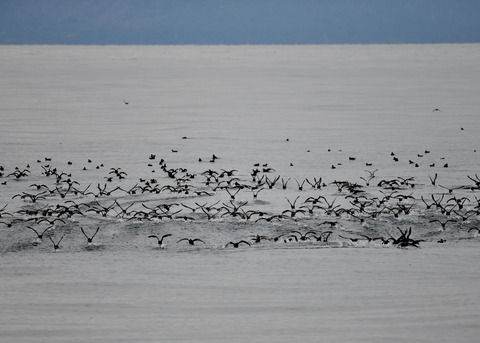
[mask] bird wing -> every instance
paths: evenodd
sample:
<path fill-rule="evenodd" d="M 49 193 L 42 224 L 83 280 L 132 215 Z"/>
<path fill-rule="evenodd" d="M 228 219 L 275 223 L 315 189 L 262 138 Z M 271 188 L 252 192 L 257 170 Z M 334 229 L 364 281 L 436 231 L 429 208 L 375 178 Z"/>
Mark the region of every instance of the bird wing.
<path fill-rule="evenodd" d="M 99 230 L 99 227 L 97 227 L 96 231 L 92 237 L 91 238 L 92 241 L 94 237 L 95 237 Z"/>
<path fill-rule="evenodd" d="M 50 226 L 46 228 L 42 233 L 42 235 L 48 230 L 52 228 L 54 226 Z"/>
<path fill-rule="evenodd" d="M 86 238 L 88 238 L 88 237 L 84 231 L 84 230 L 81 226 L 81 231 Z"/>
<path fill-rule="evenodd" d="M 35 229 L 30 226 L 25 226 L 28 228 L 32 230 L 38 235 L 38 233 Z"/>

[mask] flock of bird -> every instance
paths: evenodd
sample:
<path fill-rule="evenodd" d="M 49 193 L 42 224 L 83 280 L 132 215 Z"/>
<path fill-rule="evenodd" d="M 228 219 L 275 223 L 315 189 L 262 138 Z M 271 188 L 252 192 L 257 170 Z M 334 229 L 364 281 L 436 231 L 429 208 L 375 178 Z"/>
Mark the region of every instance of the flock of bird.
<path fill-rule="evenodd" d="M 227 238 L 220 246 L 237 248 L 270 242 L 284 244 L 311 243 L 353 245 L 362 243 L 401 247 L 419 247 L 422 241 L 444 243 L 448 237 L 441 234 L 454 229 L 470 238 L 479 236 L 480 200 L 476 195 L 480 188 L 479 175 L 466 175 L 464 185 L 449 186 L 438 184 L 438 173 L 429 176 L 430 184 L 418 184 L 414 177 L 379 178 L 379 169 L 372 169 L 372 163 L 365 164 L 364 174 L 354 181 L 340 180 L 327 181 L 320 177 L 297 179 L 276 174 L 275 168 L 266 163 L 254 163 L 246 170 L 215 168 L 221 159 L 214 154 L 206 160 L 198 158 L 199 172 L 192 172 L 185 167 L 168 167 L 166 160 L 151 153 L 143 162 L 155 174 L 155 178 L 135 177 L 118 167 L 106 167 L 103 163 L 91 168 L 92 159 L 72 173 L 73 162 L 56 162 L 49 157 L 40 159 L 24 168 L 0 166 L 1 199 L 10 201 L 0 205 L 0 229 L 9 230 L 9 235 L 2 235 L 1 246 L 4 251 L 14 246 L 32 247 L 40 245 L 47 237 L 56 252 L 66 236 L 84 236 L 87 246 L 95 246 L 94 239 L 109 223 L 125 227 L 131 223 L 149 228 L 150 232 L 145 235 L 146 240 L 161 248 L 167 248 L 166 240 L 170 245 L 209 246 L 208 237 L 184 237 L 174 227 L 189 225 L 194 233 L 197 226 L 207 227 L 214 223 L 232 228 L 237 223 L 247 224 L 243 234 L 235 229 L 236 238 Z M 85 178 L 73 177 L 86 169 L 97 170 L 97 179 L 85 183 Z M 398 157 L 392 152 L 393 161 L 398 163 Z M 442 168 L 448 168 L 448 163 L 444 163 Z M 427 150 L 418 157 L 431 152 Z"/>

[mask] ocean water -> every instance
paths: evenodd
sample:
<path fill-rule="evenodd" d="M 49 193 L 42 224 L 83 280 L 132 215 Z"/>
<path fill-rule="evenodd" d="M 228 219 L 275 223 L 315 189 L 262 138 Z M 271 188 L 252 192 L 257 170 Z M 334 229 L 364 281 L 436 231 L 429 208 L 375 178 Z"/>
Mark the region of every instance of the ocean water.
<path fill-rule="evenodd" d="M 244 342 L 338 341 L 345 342 L 474 342 L 480 332 L 479 259 L 479 107 L 480 45 L 270 46 L 1 46 L 0 200 L 0 305 L 0 339 L 10 342 L 27 342 L 35 340 L 117 342 L 121 341 Z M 417 243 L 402 247 L 392 240 L 406 234 Z M 166 236 L 161 247 L 151 235 Z M 192 247 L 185 239 L 198 239 Z M 42 241 L 36 237 L 46 229 Z"/>

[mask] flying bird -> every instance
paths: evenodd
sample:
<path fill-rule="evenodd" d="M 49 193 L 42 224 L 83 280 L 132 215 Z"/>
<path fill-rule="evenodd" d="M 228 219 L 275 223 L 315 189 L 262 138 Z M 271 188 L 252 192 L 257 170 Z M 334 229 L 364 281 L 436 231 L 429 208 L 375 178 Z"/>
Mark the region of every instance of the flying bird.
<path fill-rule="evenodd" d="M 156 238 L 157 240 L 158 246 L 162 248 L 166 247 L 165 246 L 163 243 L 163 239 L 167 237 L 172 236 L 172 234 L 167 234 L 163 235 L 160 239 L 158 236 L 154 235 L 149 235 L 148 238 Z"/>
<path fill-rule="evenodd" d="M 238 242 L 230 242 L 225 245 L 226 248 L 227 246 L 231 245 L 235 248 L 238 248 L 240 244 L 248 244 L 246 245 L 250 246 L 252 245 L 248 242 L 244 240 L 242 240 Z"/>
<path fill-rule="evenodd" d="M 87 242 L 90 246 L 91 243 L 92 245 L 93 239 L 95 237 L 99 230 L 99 227 L 98 227 L 93 235 L 93 236 L 89 237 L 85 232 L 83 228 L 81 228 L 81 231 L 86 238 L 87 238 Z"/>
<path fill-rule="evenodd" d="M 50 226 L 45 229 L 42 233 L 40 233 L 30 226 L 28 226 L 26 227 L 33 231 L 37 234 L 37 242 L 40 243 L 41 243 L 43 239 L 43 234 L 44 236 L 45 232 L 54 227 L 52 226 Z"/>
<path fill-rule="evenodd" d="M 191 245 L 195 245 L 195 242 L 199 241 L 200 242 L 204 244 L 207 244 L 204 241 L 198 238 L 192 239 L 187 238 L 183 238 L 177 241 L 177 243 L 178 243 L 182 241 L 189 241 L 187 242 Z"/>
<path fill-rule="evenodd" d="M 64 236 L 62 236 L 59 240 L 59 241 L 55 243 L 53 239 L 50 236 L 49 238 L 53 244 L 54 246 L 54 251 L 56 252 L 59 248 L 60 250 L 60 242 L 63 240 Z"/>

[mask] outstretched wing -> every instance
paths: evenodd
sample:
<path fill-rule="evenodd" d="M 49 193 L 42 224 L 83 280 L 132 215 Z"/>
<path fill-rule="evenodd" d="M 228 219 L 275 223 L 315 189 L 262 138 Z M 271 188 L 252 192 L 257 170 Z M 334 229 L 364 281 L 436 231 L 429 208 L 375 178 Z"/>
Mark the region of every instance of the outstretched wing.
<path fill-rule="evenodd" d="M 38 236 L 39 235 L 37 231 L 33 228 L 30 226 L 25 226 L 35 232 L 37 235 Z"/>
<path fill-rule="evenodd" d="M 98 226 L 94 234 L 91 238 L 92 241 L 94 237 L 95 237 L 99 230 L 99 228 Z"/>
<path fill-rule="evenodd" d="M 86 234 L 83 228 L 81 226 L 81 231 L 86 238 L 88 239 L 89 238 Z"/>

